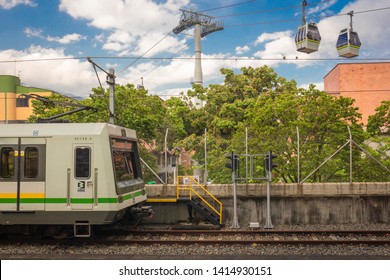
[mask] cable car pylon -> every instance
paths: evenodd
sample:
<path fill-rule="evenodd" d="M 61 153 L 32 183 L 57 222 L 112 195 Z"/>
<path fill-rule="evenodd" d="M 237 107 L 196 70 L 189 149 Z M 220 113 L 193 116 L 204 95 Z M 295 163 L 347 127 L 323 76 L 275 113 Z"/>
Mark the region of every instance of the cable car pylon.
<path fill-rule="evenodd" d="M 209 16 L 202 13 L 198 12 L 189 11 L 180 9 L 182 13 L 179 23 L 176 27 L 172 30 L 174 34 L 178 34 L 187 29 L 194 27 L 195 47 L 195 65 L 194 80 L 194 84 L 198 84 L 203 85 L 203 77 L 201 63 L 201 39 L 209 34 L 214 32 L 223 30 L 224 29 L 222 21 L 215 21 L 214 17 Z"/>

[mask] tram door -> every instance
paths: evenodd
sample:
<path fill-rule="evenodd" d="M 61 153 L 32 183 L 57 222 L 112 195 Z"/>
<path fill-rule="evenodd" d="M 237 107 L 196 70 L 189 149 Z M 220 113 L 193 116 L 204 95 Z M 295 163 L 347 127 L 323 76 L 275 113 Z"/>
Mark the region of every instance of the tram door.
<path fill-rule="evenodd" d="M 0 138 L 0 210 L 5 211 L 36 211 L 45 209 L 45 170 L 46 148 L 46 138 L 18 138 Z"/>
<path fill-rule="evenodd" d="M 73 144 L 73 165 L 71 177 L 72 184 L 71 185 L 71 208 L 77 210 L 91 210 L 93 207 L 94 179 L 94 174 L 92 174 L 93 166 L 93 144 Z"/>

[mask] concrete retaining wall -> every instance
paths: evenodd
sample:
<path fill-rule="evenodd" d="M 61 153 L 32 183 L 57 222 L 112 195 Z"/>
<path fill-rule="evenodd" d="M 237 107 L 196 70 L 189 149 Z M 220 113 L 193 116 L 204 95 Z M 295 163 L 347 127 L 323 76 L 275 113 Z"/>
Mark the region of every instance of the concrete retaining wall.
<path fill-rule="evenodd" d="M 272 184 L 271 189 L 271 220 L 274 225 L 321 224 L 360 223 L 366 224 L 373 223 L 390 223 L 390 183 L 325 183 L 323 184 Z M 240 226 L 248 226 L 250 222 L 258 222 L 264 226 L 266 215 L 266 184 L 256 185 L 237 185 L 237 203 L 238 219 Z M 150 203 L 156 214 L 150 223 L 174 223 L 189 218 L 185 202 L 178 203 Z M 233 190 L 232 185 L 208 185 L 206 189 L 223 202 L 223 223 L 227 226 L 232 225 L 233 213 Z M 163 198 L 176 197 L 176 186 L 148 185 L 147 194 L 149 198 Z"/>

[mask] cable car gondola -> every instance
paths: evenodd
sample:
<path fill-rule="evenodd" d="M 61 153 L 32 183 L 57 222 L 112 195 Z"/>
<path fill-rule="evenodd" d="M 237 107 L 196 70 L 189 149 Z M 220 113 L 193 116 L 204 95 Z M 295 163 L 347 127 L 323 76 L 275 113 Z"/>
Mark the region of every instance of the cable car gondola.
<path fill-rule="evenodd" d="M 359 37 L 357 33 L 358 32 L 353 31 L 352 25 L 352 21 L 353 11 L 347 14 L 350 15 L 351 20 L 350 21 L 350 27 L 341 30 L 337 41 L 336 46 L 338 53 L 339 57 L 351 58 L 359 55 L 359 52 L 361 44 Z"/>
<path fill-rule="evenodd" d="M 295 42 L 297 51 L 306 53 L 308 54 L 313 52 L 318 51 L 319 46 L 321 38 L 317 25 L 313 22 L 314 23 L 306 23 L 305 8 L 307 6 L 307 2 L 304 0 L 302 3 L 302 25 L 298 27 L 297 32 L 295 36 Z"/>
<path fill-rule="evenodd" d="M 314 23 L 305 23 L 305 24 L 299 27 L 296 34 L 295 38 L 296 48 L 297 46 L 297 51 L 303 52 L 308 54 L 313 52 L 318 51 L 319 46 L 321 39 L 317 25 Z"/>

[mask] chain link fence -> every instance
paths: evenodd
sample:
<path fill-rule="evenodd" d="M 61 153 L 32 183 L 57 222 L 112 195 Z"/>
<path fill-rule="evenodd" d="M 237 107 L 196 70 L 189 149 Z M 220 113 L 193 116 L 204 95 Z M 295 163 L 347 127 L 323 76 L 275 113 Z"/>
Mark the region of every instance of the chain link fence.
<path fill-rule="evenodd" d="M 274 181 L 283 182 L 283 176 L 279 176 L 282 171 L 289 170 L 289 183 L 322 182 L 337 182 L 386 181 L 390 181 L 390 151 L 386 150 L 380 154 L 376 153 L 375 157 L 371 151 L 376 151 L 382 145 L 380 141 L 359 143 L 353 139 L 349 126 L 347 129 L 349 137 L 346 137 L 345 142 L 328 150 L 329 154 L 325 154 L 320 158 L 312 159 L 307 157 L 308 151 L 302 151 L 302 141 L 298 126 L 295 134 L 288 137 L 289 141 L 288 145 L 294 150 L 294 154 L 289 157 L 279 150 L 272 151 L 279 155 L 276 161 L 279 166 L 273 172 Z M 141 155 L 145 182 L 149 184 L 175 184 L 177 176 L 194 176 L 201 184 L 214 183 L 222 183 L 214 180 L 214 169 L 207 166 L 211 159 L 208 155 L 210 151 L 210 145 L 207 140 L 207 129 L 202 142 L 198 144 L 203 146 L 202 156 L 198 154 L 197 158 L 202 157 L 202 164 L 195 160 L 195 152 L 181 149 L 174 149 L 173 143 L 167 143 L 167 137 L 154 145 L 141 144 Z M 244 183 L 256 182 L 256 178 L 261 178 L 265 176 L 264 155 L 268 150 L 258 151 L 250 143 L 259 142 L 263 139 L 256 139 L 248 133 L 248 127 L 237 152 L 239 159 L 238 178 Z M 218 172 L 225 171 L 228 177 L 231 172 L 223 165 L 228 159 L 220 160 Z M 226 155 L 232 151 L 225 151 Z"/>

